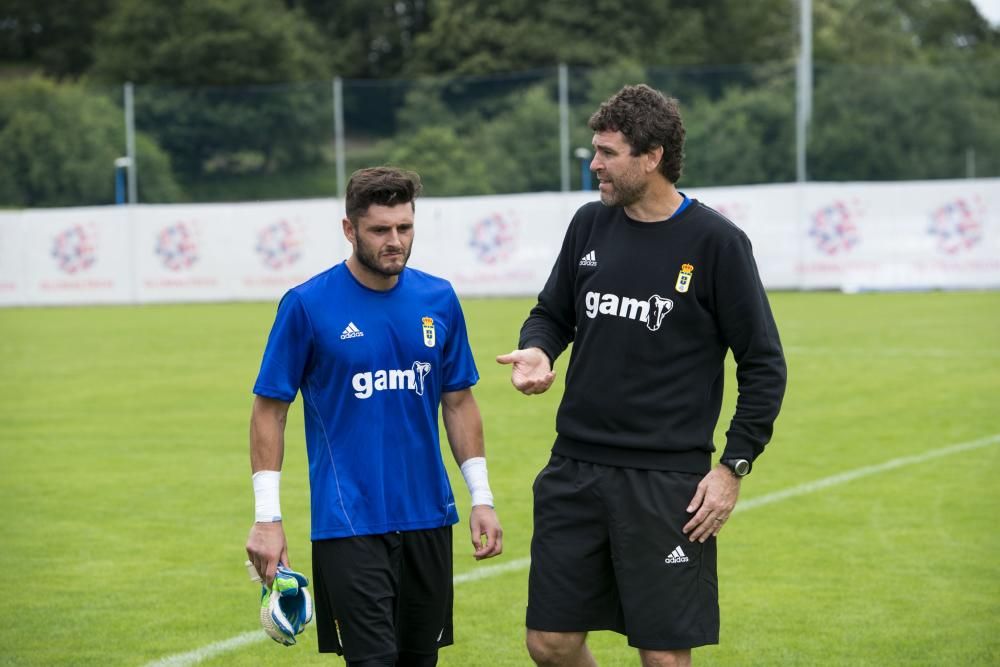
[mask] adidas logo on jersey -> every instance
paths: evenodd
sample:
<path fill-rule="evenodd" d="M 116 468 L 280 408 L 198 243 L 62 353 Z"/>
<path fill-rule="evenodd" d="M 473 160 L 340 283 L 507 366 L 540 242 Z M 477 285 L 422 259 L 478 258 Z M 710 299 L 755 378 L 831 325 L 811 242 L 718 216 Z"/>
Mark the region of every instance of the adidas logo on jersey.
<path fill-rule="evenodd" d="M 665 559 L 664 563 L 671 564 L 685 563 L 690 561 L 679 545 Z"/>
<path fill-rule="evenodd" d="M 364 333 L 360 330 L 357 327 L 353 322 L 349 322 L 349 324 L 345 328 L 340 336 L 341 340 L 344 340 L 352 338 L 363 337 Z"/>
<path fill-rule="evenodd" d="M 663 319 L 674 307 L 674 301 L 655 294 L 644 300 L 623 297 L 613 294 L 590 291 L 585 294 L 586 316 L 594 320 L 600 314 L 621 317 L 644 322 L 650 331 L 657 331 L 661 326 Z"/>
<path fill-rule="evenodd" d="M 582 266 L 597 267 L 596 253 L 593 249 L 583 256 L 580 260 L 579 265 Z"/>
<path fill-rule="evenodd" d="M 356 373 L 352 378 L 352 386 L 356 397 L 360 399 L 366 399 L 371 397 L 375 391 L 398 390 L 411 390 L 421 397 L 424 392 L 424 380 L 431 370 L 431 364 L 427 362 L 415 361 L 410 369 L 399 369 L 381 370 Z"/>

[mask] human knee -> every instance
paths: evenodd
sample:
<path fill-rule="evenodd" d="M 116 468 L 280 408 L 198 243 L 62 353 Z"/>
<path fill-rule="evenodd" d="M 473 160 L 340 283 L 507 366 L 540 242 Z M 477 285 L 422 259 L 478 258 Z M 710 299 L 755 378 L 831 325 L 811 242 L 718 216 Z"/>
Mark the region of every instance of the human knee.
<path fill-rule="evenodd" d="M 526 636 L 526 646 L 530 657 L 537 665 L 545 667 L 555 667 L 568 663 L 581 649 L 587 635 L 580 633 L 568 633 L 546 632 L 528 629 Z"/>
<path fill-rule="evenodd" d="M 690 650 L 667 651 L 654 651 L 640 650 L 641 664 L 645 667 L 690 667 L 691 663 L 691 654 Z"/>

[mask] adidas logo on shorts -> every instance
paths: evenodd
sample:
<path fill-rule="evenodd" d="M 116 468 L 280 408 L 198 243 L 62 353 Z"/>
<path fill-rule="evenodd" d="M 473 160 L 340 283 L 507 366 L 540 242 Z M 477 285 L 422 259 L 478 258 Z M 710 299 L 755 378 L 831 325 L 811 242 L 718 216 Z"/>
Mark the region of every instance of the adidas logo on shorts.
<path fill-rule="evenodd" d="M 684 553 L 680 546 L 677 546 L 664 561 L 666 564 L 676 564 L 689 562 L 689 558 Z"/>

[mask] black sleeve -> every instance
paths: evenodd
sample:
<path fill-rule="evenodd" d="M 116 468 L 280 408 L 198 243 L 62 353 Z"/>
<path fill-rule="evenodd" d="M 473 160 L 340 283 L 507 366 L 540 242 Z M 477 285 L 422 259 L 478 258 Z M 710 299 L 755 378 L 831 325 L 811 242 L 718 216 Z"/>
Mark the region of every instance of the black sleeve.
<path fill-rule="evenodd" d="M 737 366 L 738 394 L 735 413 L 728 430 L 723 458 L 744 458 L 752 461 L 762 453 L 773 432 L 773 424 L 780 409 L 786 385 L 787 369 L 776 325 L 753 256 L 749 240 L 743 234 L 722 247 L 718 258 L 715 288 L 717 318 L 726 344 L 732 350 Z"/>
<path fill-rule="evenodd" d="M 571 223 L 564 238 L 562 247 L 546 283 L 539 295 L 537 304 L 533 307 L 521 329 L 518 348 L 539 347 L 547 354 L 553 367 L 555 360 L 574 339 L 576 318 L 574 286 L 577 266 L 574 262 L 574 233 L 575 225 Z"/>

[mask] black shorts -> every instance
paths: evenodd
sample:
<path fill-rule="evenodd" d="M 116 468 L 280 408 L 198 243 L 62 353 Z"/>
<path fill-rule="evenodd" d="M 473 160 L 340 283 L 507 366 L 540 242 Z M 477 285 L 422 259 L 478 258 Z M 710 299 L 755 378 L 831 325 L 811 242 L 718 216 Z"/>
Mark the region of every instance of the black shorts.
<path fill-rule="evenodd" d="M 320 652 L 334 652 L 353 662 L 390 657 L 404 653 L 435 655 L 439 648 L 453 643 L 452 620 L 453 600 L 452 549 L 452 530 L 449 526 L 441 528 L 315 541 L 313 545 L 313 569 L 317 633 Z"/>
<path fill-rule="evenodd" d="M 690 542 L 681 529 L 692 516 L 685 510 L 703 476 L 699 474 L 611 467 L 553 455 L 534 482 L 534 531 L 531 546 L 531 564 L 526 624 L 529 629 L 556 632 L 583 632 L 593 630 L 612 630 L 626 635 L 630 646 L 650 650 L 677 650 L 718 643 L 719 617 L 715 537 L 702 543 Z"/>

